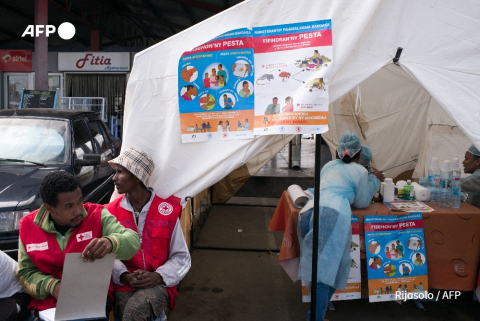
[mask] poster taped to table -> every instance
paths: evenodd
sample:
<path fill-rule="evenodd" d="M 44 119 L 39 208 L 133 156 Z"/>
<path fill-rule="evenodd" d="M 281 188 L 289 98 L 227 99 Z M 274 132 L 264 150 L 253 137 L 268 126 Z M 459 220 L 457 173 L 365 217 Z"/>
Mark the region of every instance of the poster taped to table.
<path fill-rule="evenodd" d="M 359 220 L 358 216 L 352 215 L 351 223 L 352 229 L 352 234 L 350 256 L 351 254 L 352 261 L 348 279 L 347 286 L 343 291 L 338 290 L 332 295 L 331 301 L 349 300 L 361 298 L 361 278 L 360 259 Z M 311 282 L 306 282 L 302 280 L 302 302 L 311 302 Z"/>
<path fill-rule="evenodd" d="M 304 191 L 299 185 L 294 184 L 290 186 L 289 186 L 287 190 L 292 201 L 297 208 L 303 208 L 307 202 L 308 202 L 309 198 Z"/>
<path fill-rule="evenodd" d="M 418 212 L 399 216 L 365 216 L 364 221 L 367 263 L 368 280 L 369 302 L 378 302 L 404 299 L 407 292 L 425 296 L 428 288 L 427 263 L 423 227 L 422 213 Z"/>
<path fill-rule="evenodd" d="M 221 35 L 206 43 L 184 53 L 180 59 L 178 69 L 178 95 L 182 138 L 182 142 L 192 142 L 214 140 L 225 140 L 253 138 L 254 79 L 253 60 L 253 43 L 251 31 L 247 29 L 237 29 Z"/>
<path fill-rule="evenodd" d="M 326 132 L 328 128 L 329 82 L 332 72 L 333 51 L 332 46 L 332 31 L 331 20 L 315 21 L 253 28 L 253 37 L 255 52 L 255 135 L 290 134 L 317 134 Z"/>
<path fill-rule="evenodd" d="M 434 209 L 420 201 L 411 201 L 397 200 L 399 201 L 387 202 L 383 203 L 392 211 L 409 212 L 432 212 L 435 210 Z"/>

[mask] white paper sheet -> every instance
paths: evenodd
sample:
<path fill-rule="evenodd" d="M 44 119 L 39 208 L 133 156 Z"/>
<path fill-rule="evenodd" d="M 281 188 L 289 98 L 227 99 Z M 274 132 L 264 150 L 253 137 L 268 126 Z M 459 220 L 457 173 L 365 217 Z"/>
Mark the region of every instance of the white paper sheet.
<path fill-rule="evenodd" d="M 105 309 L 108 291 L 113 265 L 116 255 L 109 253 L 104 258 L 95 260 L 94 262 L 84 262 L 79 252 L 66 254 L 62 279 L 55 315 L 55 321 L 82 319 L 105 317 Z"/>

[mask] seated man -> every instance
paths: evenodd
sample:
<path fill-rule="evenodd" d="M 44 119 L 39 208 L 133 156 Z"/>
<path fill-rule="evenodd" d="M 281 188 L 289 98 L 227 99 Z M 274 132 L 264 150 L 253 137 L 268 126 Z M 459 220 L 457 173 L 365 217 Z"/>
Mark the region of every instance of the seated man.
<path fill-rule="evenodd" d="M 0 276 L 1 274 L 0 283 L 0 320 L 5 321 L 25 320 L 29 315 L 27 308 L 30 301 L 30 296 L 24 292 L 15 275 L 18 265 L 16 261 L 2 251 L 0 251 Z"/>
<path fill-rule="evenodd" d="M 160 317 L 167 306 L 171 310 L 175 308 L 176 286 L 190 269 L 191 261 L 189 251 L 185 241 L 179 221 L 181 210 L 180 205 L 161 198 L 156 195 L 153 189 L 148 188 L 148 180 L 154 169 L 154 163 L 148 154 L 141 150 L 134 148 L 129 148 L 118 157 L 108 162 L 114 168 L 116 173 L 113 179 L 118 192 L 123 195 L 106 206 L 109 211 L 115 215 L 121 224 L 138 232 L 141 240 L 141 248 L 132 259 L 122 261 L 116 260 L 112 277 L 115 284 L 115 316 L 122 320 L 129 321 L 146 320 L 152 317 Z"/>
<path fill-rule="evenodd" d="M 464 168 L 464 172 L 472 175 L 461 179 L 461 190 L 468 194 L 467 202 L 474 206 L 480 208 L 480 151 L 472 144 L 471 146 L 465 154 L 465 158 L 462 163 Z"/>
<path fill-rule="evenodd" d="M 17 276 L 24 290 L 33 297 L 29 307 L 36 311 L 42 311 L 56 306 L 61 283 L 65 253 L 81 253 L 85 261 L 103 258 L 108 253 L 115 253 L 120 259 L 129 259 L 138 251 L 140 244 L 138 236 L 134 231 L 124 228 L 103 206 L 89 203 L 83 203 L 83 196 L 77 179 L 70 174 L 63 171 L 57 171 L 49 174 L 42 180 L 40 187 L 40 193 L 44 203 L 39 210 L 33 211 L 22 219 L 20 223 L 19 240 L 19 268 L 17 272 Z"/>

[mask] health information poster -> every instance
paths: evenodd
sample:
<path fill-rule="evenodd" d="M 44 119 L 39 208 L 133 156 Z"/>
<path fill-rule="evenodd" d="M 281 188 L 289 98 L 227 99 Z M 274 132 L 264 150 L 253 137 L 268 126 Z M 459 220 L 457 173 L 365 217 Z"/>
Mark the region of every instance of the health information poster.
<path fill-rule="evenodd" d="M 347 286 L 344 291 L 336 290 L 331 299 L 331 301 L 347 300 L 356 299 L 361 299 L 361 280 L 360 257 L 360 251 L 359 228 L 359 220 L 357 216 L 353 215 L 351 221 L 352 227 L 352 234 L 351 247 L 350 254 L 352 259 L 350 271 Z"/>
<path fill-rule="evenodd" d="M 375 302 L 397 300 L 401 300 L 405 297 L 404 293 L 409 293 L 426 295 L 428 289 L 427 266 L 423 227 L 422 213 L 418 212 L 400 216 L 365 216 L 364 221 L 367 261 L 369 302 Z"/>
<path fill-rule="evenodd" d="M 253 138 L 254 81 L 253 42 L 251 30 L 247 29 L 237 29 L 221 35 L 204 44 L 184 53 L 179 62 L 178 78 L 179 101 L 182 142 L 191 142 L 213 140 L 223 140 Z"/>
<path fill-rule="evenodd" d="M 360 260 L 359 221 L 358 216 L 352 215 L 351 223 L 352 227 L 352 234 L 350 255 L 352 259 L 347 286 L 343 291 L 338 290 L 332 295 L 331 301 L 335 301 L 357 299 L 361 299 L 361 275 Z M 302 302 L 311 302 L 311 282 L 302 280 Z"/>
<path fill-rule="evenodd" d="M 255 135 L 288 134 L 314 134 L 326 132 L 328 128 L 328 111 L 329 99 L 328 86 L 332 69 L 331 65 L 333 61 L 331 20 L 318 21 L 272 26 L 253 28 L 253 37 L 255 52 Z"/>

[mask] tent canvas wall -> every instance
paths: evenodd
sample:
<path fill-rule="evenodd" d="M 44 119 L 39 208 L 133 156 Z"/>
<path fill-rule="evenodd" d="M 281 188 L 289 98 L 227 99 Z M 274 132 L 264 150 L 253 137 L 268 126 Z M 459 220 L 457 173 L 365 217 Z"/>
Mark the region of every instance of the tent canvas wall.
<path fill-rule="evenodd" d="M 393 176 L 403 171 L 416 168 L 417 175 L 423 175 L 431 155 L 439 156 L 440 160 L 461 157 L 471 141 L 480 148 L 480 96 L 477 91 L 480 86 L 480 3 L 476 1 L 430 0 L 421 1 L 363 0 L 342 1 L 334 0 L 249 0 L 240 4 L 137 54 L 127 86 L 125 111 L 124 148 L 135 146 L 146 150 L 155 160 L 156 166 L 151 183 L 161 197 L 176 195 L 182 199 L 196 194 L 250 161 L 260 153 L 284 146 L 292 136 L 264 136 L 253 139 L 223 142 L 181 143 L 178 103 L 177 64 L 182 53 L 232 29 L 327 19 L 332 19 L 334 63 L 332 79 L 330 83 L 330 130 L 326 137 L 333 145 L 345 129 L 356 130 L 373 149 L 375 166 L 380 169 L 392 167 L 416 158 L 420 160 L 396 167 L 386 175 Z M 398 66 L 391 63 L 399 46 L 403 51 Z M 261 162 L 252 167 L 252 174 Z"/>

